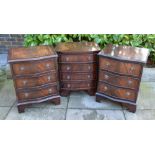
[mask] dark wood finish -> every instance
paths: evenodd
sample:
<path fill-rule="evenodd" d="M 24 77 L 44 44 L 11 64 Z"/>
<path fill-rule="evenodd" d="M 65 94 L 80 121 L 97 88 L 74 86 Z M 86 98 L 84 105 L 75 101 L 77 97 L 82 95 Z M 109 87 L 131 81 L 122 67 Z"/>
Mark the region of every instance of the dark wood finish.
<path fill-rule="evenodd" d="M 124 75 L 128 75 L 138 77 L 140 77 L 141 72 L 140 72 L 142 68 L 141 64 L 135 64 L 127 62 L 122 62 L 117 60 L 113 60 L 109 58 L 102 58 L 104 57 L 100 58 L 102 57 L 98 58 L 103 60 L 99 60 L 100 64 L 99 62 L 99 68 L 105 70 L 120 74 Z"/>
<path fill-rule="evenodd" d="M 18 62 L 17 64 L 17 62 L 13 64 L 12 65 L 13 71 L 13 75 L 28 75 L 32 74 L 32 75 L 43 72 L 52 70 L 56 70 L 56 60 L 55 58 L 52 62 L 51 59 L 47 60 L 45 60 L 37 61 L 33 62 L 35 61 L 28 62 L 30 63 L 24 62 L 20 62 L 20 63 Z"/>
<path fill-rule="evenodd" d="M 115 86 L 121 87 L 128 88 L 136 90 L 138 87 L 139 83 L 139 79 L 137 78 L 125 76 L 119 75 L 109 72 L 101 70 L 100 69 L 99 76 L 99 81 L 104 81 L 102 82 L 108 83 Z"/>
<path fill-rule="evenodd" d="M 32 87 L 43 86 L 43 85 L 52 83 L 57 82 L 57 73 L 55 72 L 50 72 L 46 74 L 41 74 L 40 76 L 28 77 L 22 77 L 14 78 L 15 82 L 17 88 L 27 88 Z"/>
<path fill-rule="evenodd" d="M 85 64 L 78 62 L 80 63 L 75 64 L 67 63 L 66 64 L 58 63 L 60 64 L 59 67 L 60 68 L 59 72 L 68 72 L 66 73 L 71 72 L 75 72 L 73 73 L 78 72 L 80 73 L 85 72 L 87 73 L 92 72 L 96 72 L 96 63 L 88 63 L 90 64 L 86 63 L 88 64 L 84 63 Z M 79 55 L 77 54 L 75 57 L 76 57 Z"/>
<path fill-rule="evenodd" d="M 97 54 L 100 50 L 99 46 L 95 43 L 87 42 L 76 42 L 72 43 L 61 43 L 56 46 L 56 50 L 59 56 L 58 63 L 59 61 L 59 69 L 60 89 L 60 93 L 62 96 L 66 96 L 70 94 L 70 91 L 75 91 L 82 90 L 86 91 L 89 95 L 94 95 L 94 94 L 96 90 L 97 83 L 96 85 L 97 75 Z"/>
<path fill-rule="evenodd" d="M 137 48 L 125 46 L 116 46 L 108 45 L 105 49 L 98 54 L 99 56 L 99 76 L 97 90 L 96 97 L 96 101 L 98 102 L 103 98 L 107 98 L 114 101 L 123 103 L 128 109 L 129 111 L 134 112 L 136 111 L 136 103 L 140 84 L 142 73 L 143 68 L 143 64 L 146 63 L 149 53 L 148 49 L 141 48 Z"/>
<path fill-rule="evenodd" d="M 21 48 L 15 48 L 11 49 L 8 56 L 8 60 L 11 66 L 11 70 L 15 88 L 16 92 L 17 102 L 18 111 L 19 113 L 24 112 L 26 105 L 30 105 L 31 104 L 44 102 L 49 100 L 55 104 L 60 104 L 60 99 L 58 86 L 57 59 L 57 55 L 52 47 L 48 46 L 35 46 L 37 47 Z"/>

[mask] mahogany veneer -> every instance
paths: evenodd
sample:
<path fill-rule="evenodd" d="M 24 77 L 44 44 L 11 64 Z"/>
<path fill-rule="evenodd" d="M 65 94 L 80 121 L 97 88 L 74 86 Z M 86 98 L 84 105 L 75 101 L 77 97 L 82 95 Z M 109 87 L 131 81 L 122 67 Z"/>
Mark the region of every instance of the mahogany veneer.
<path fill-rule="evenodd" d="M 70 91 L 75 91 L 82 90 L 87 91 L 89 95 L 94 95 L 96 91 L 96 89 L 97 83 L 96 85 L 97 77 L 97 54 L 100 50 L 99 46 L 96 43 L 92 42 L 71 42 L 67 43 L 61 43 L 56 46 L 56 52 L 58 53 L 59 59 L 58 57 L 59 69 L 60 91 L 60 95 L 65 96 L 69 95 Z"/>
<path fill-rule="evenodd" d="M 35 46 L 37 47 L 21 48 L 12 48 L 9 52 L 8 58 L 8 62 L 10 63 L 12 75 L 14 81 L 15 91 L 16 91 L 17 103 L 18 111 L 20 112 L 24 112 L 25 107 L 27 104 L 38 103 L 45 101 L 50 100 L 56 104 L 60 104 L 60 99 L 58 87 L 57 62 L 57 55 L 52 47 L 48 46 Z"/>
<path fill-rule="evenodd" d="M 103 98 L 107 98 L 114 101 L 120 102 L 124 105 L 128 107 L 129 111 L 134 112 L 136 111 L 136 102 L 137 98 L 142 74 L 143 66 L 146 62 L 149 54 L 149 50 L 144 48 L 136 48 L 128 46 L 116 46 L 108 45 L 105 49 L 98 54 L 99 56 L 99 76 L 97 90 L 96 97 L 96 101 L 99 101 L 98 102 Z"/>

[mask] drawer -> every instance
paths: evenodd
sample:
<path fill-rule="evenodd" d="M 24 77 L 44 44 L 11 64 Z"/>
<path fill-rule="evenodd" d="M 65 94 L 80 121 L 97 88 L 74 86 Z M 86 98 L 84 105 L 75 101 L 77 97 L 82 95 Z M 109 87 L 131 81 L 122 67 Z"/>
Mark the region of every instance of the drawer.
<path fill-rule="evenodd" d="M 75 80 L 95 80 L 96 78 L 96 74 L 92 72 L 93 73 L 68 73 L 62 72 L 60 75 L 60 79 L 64 81 L 68 80 L 66 81 Z"/>
<path fill-rule="evenodd" d="M 51 73 L 41 75 L 37 77 L 29 77 L 15 78 L 14 80 L 17 88 L 26 88 L 40 86 L 45 84 L 54 83 L 52 82 L 57 82 L 57 76 L 56 72 L 49 72 Z"/>
<path fill-rule="evenodd" d="M 87 82 L 85 81 L 81 81 L 79 82 L 73 82 L 75 83 L 71 82 L 63 82 L 61 83 L 61 87 L 62 89 L 77 90 L 83 90 L 87 89 L 94 88 L 96 85 L 95 81 L 91 81 Z"/>
<path fill-rule="evenodd" d="M 61 55 L 59 59 L 60 64 L 61 63 L 66 62 L 70 63 L 68 62 L 87 62 L 91 61 L 89 62 L 96 61 L 95 57 L 96 59 L 95 55 L 91 54 L 78 54 L 74 55 L 76 54 L 72 55 L 67 55 L 69 54 L 65 55 Z"/>
<path fill-rule="evenodd" d="M 110 96 L 113 97 L 126 100 L 135 101 L 137 96 L 137 92 L 134 91 L 129 89 L 120 88 L 106 84 L 102 82 L 99 82 L 98 85 L 97 92 L 99 92 Z"/>
<path fill-rule="evenodd" d="M 44 61 L 40 61 L 26 62 L 16 63 L 12 65 L 13 73 L 16 75 L 26 75 L 38 73 L 44 72 L 52 70 L 56 70 L 56 61 L 50 60 L 46 61 L 48 60 Z"/>
<path fill-rule="evenodd" d="M 124 76 L 115 75 L 115 74 L 104 71 L 99 71 L 99 81 L 103 81 L 111 84 L 111 85 L 123 87 L 134 89 L 136 89 L 136 91 L 139 87 L 139 80 L 135 78 Z"/>
<path fill-rule="evenodd" d="M 140 77 L 141 73 L 142 67 L 140 64 L 136 64 L 127 62 L 121 62 L 117 60 L 100 57 L 99 60 L 99 69 L 102 69 L 117 73 L 123 74 L 126 75 L 130 75 L 138 77 Z"/>
<path fill-rule="evenodd" d="M 96 72 L 96 64 L 94 63 L 90 63 L 92 64 L 61 64 L 60 67 L 61 72 Z"/>
<path fill-rule="evenodd" d="M 40 98 L 46 97 L 49 96 L 57 95 L 58 93 L 58 91 L 57 86 L 51 86 L 47 88 L 43 88 L 29 91 L 28 90 L 22 91 L 20 91 L 17 93 L 18 99 L 23 101 L 26 100 L 26 101 L 29 100 Z"/>

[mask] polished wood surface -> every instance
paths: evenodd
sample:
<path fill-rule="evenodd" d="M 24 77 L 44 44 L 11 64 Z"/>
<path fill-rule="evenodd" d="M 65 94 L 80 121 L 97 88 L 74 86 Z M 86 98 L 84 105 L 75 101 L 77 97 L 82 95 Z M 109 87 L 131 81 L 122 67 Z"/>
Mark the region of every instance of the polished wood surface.
<path fill-rule="evenodd" d="M 97 77 L 97 54 L 100 50 L 99 46 L 95 43 L 83 42 L 75 42 L 73 43 L 61 43 L 56 46 L 56 52 L 57 50 L 59 56 L 58 60 L 59 66 L 59 70 L 60 88 L 60 92 L 62 96 L 68 96 L 70 92 L 71 91 L 75 91 L 82 90 L 86 91 L 90 95 L 94 95 L 94 94 L 96 90 L 97 83 L 96 85 Z"/>
<path fill-rule="evenodd" d="M 137 90 L 139 83 L 139 79 L 137 78 L 129 77 L 127 76 L 117 75 L 113 73 L 106 71 L 102 71 L 102 69 L 99 73 L 99 81 L 104 81 L 102 82 L 110 83 L 112 85 L 119 87 L 129 88 L 132 89 Z"/>
<path fill-rule="evenodd" d="M 37 47 L 21 48 L 15 48 L 11 49 L 9 53 L 8 60 L 10 63 L 12 75 L 16 92 L 18 111 L 23 113 L 26 106 L 26 105 L 39 103 L 49 100 L 53 102 L 55 104 L 60 104 L 60 100 L 58 84 L 58 72 L 57 59 L 57 55 L 53 48 L 54 47 L 46 46 L 35 46 Z"/>
<path fill-rule="evenodd" d="M 77 64 L 67 64 L 69 63 L 63 64 L 59 64 L 59 66 L 60 70 L 58 71 L 63 72 L 81 72 L 79 73 L 88 72 L 86 73 L 92 72 L 96 72 L 97 67 L 96 64 L 97 63 L 82 64 L 80 62 Z"/>
<path fill-rule="evenodd" d="M 41 87 L 37 89 L 33 90 L 31 90 L 33 89 L 29 90 L 24 89 L 26 90 L 20 90 L 18 93 L 18 100 L 21 101 L 26 101 L 24 100 L 28 101 L 27 100 L 37 99 L 50 96 L 57 95 L 58 95 L 58 90 L 56 85 L 54 86 L 50 86 L 50 84 L 47 88 L 45 87 Z"/>
<path fill-rule="evenodd" d="M 9 62 L 15 62 L 33 60 L 41 60 L 47 58 L 56 57 L 56 54 L 52 46 L 33 46 L 28 48 L 24 47 L 18 48 L 14 48 L 10 49 L 10 51 L 8 57 Z"/>
<path fill-rule="evenodd" d="M 27 62 L 20 62 L 12 64 L 13 72 L 14 75 L 24 75 L 35 74 L 48 71 L 55 70 L 56 70 L 56 59 L 52 59 L 54 61 L 51 61 L 51 58 L 50 60 L 35 61 Z"/>
<path fill-rule="evenodd" d="M 109 57 L 114 59 L 123 60 L 123 61 L 126 60 L 131 62 L 135 62 L 146 63 L 149 55 L 149 49 L 143 48 L 134 47 L 128 46 L 121 46 L 109 44 L 106 48 L 99 53 L 100 56 L 104 55 L 104 57 Z"/>
<path fill-rule="evenodd" d="M 61 43 L 57 44 L 56 48 L 55 49 L 57 52 L 66 53 L 70 52 L 74 54 L 74 52 L 77 53 L 75 52 L 85 53 L 85 52 L 87 53 L 95 51 L 100 51 L 100 47 L 94 42 L 63 42 L 65 43 Z"/>
<path fill-rule="evenodd" d="M 136 104 L 139 88 L 144 64 L 147 60 L 149 52 L 148 49 L 140 48 L 136 48 L 125 46 L 116 46 L 108 45 L 105 49 L 98 54 L 99 56 L 99 75 L 97 89 L 96 97 L 96 101 L 98 102 L 103 98 L 107 98 L 114 101 L 123 103 L 129 110 L 129 111 L 134 112 L 136 111 Z"/>
<path fill-rule="evenodd" d="M 134 101 L 136 100 L 136 96 L 137 92 L 133 90 L 122 88 L 116 87 L 109 84 L 107 84 L 103 82 L 99 82 L 98 87 L 98 92 L 103 93 L 112 97 L 116 97 L 117 98 L 129 100 Z"/>
<path fill-rule="evenodd" d="M 47 84 L 45 85 L 52 83 L 57 82 L 57 73 L 54 71 L 50 72 L 46 73 L 48 74 L 41 74 L 40 76 L 26 77 L 15 78 L 14 81 L 15 79 L 15 83 L 17 88 L 28 88 L 40 86 Z"/>
<path fill-rule="evenodd" d="M 76 56 L 74 55 L 65 55 L 61 57 L 60 56 L 61 61 L 60 59 L 61 63 L 67 63 L 65 62 L 70 63 L 77 63 L 75 62 L 79 63 L 77 62 L 86 63 L 93 62 L 94 61 L 95 62 L 94 58 L 95 60 L 95 55 L 91 54 L 84 54 Z"/>
<path fill-rule="evenodd" d="M 128 75 L 138 77 L 140 77 L 141 73 L 142 65 L 140 64 L 134 64 L 130 62 L 122 62 L 118 60 L 113 59 L 105 58 L 100 57 L 99 60 L 99 68 L 105 70 L 113 72 L 119 74 Z"/>

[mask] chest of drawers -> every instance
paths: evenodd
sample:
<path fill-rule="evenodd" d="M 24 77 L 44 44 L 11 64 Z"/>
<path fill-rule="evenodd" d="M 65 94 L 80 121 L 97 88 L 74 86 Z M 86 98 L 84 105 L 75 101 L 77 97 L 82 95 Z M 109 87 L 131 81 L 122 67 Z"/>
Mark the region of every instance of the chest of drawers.
<path fill-rule="evenodd" d="M 70 91 L 75 91 L 82 90 L 87 91 L 89 95 L 93 95 L 95 94 L 97 83 L 96 85 L 97 75 L 97 54 L 100 50 L 99 46 L 95 43 L 91 42 L 70 42 L 68 43 L 61 43 L 56 46 L 56 52 L 58 53 L 59 59 L 58 57 L 59 69 L 60 91 L 61 96 L 65 96 L 69 95 Z"/>
<path fill-rule="evenodd" d="M 16 92 L 18 112 L 24 112 L 25 108 L 26 105 L 34 103 L 38 103 L 49 100 L 56 104 L 60 104 L 60 99 L 58 87 L 58 78 L 57 69 L 58 71 L 57 62 L 57 55 L 52 47 L 48 46 L 35 46 L 37 47 L 21 48 L 13 48 L 9 51 L 8 60 L 10 64 L 15 90 Z"/>
<path fill-rule="evenodd" d="M 148 49 L 142 48 L 136 48 L 128 46 L 116 46 L 108 45 L 105 49 L 98 54 L 99 56 L 99 76 L 97 90 L 96 97 L 96 101 L 99 101 L 98 102 L 103 98 L 107 98 L 114 101 L 123 103 L 129 110 L 129 111 L 134 112 L 136 111 L 136 102 L 137 98 L 142 74 L 143 66 L 146 63 L 149 53 Z"/>

